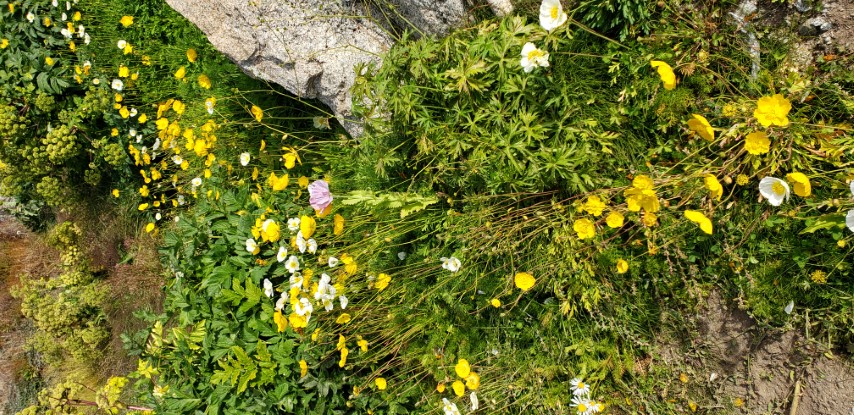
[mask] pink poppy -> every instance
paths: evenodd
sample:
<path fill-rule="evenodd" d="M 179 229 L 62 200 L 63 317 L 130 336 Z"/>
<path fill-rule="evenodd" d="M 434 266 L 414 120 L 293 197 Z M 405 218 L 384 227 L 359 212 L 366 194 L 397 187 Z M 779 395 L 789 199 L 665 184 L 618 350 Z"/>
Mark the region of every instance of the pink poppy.
<path fill-rule="evenodd" d="M 322 211 L 328 207 L 332 203 L 333 197 L 330 192 L 328 183 L 323 180 L 316 180 L 307 187 L 310 195 L 310 205 L 317 211 Z"/>

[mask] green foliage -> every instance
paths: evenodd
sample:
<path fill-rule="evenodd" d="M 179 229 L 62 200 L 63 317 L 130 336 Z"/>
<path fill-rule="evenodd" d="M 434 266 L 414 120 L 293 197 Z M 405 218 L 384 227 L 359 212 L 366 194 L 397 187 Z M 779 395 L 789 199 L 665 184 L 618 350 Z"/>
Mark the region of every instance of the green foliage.
<path fill-rule="evenodd" d="M 607 0 L 603 1 L 585 1 L 581 2 L 576 12 L 580 16 L 579 20 L 590 27 L 607 35 L 618 36 L 620 40 L 646 35 L 651 31 L 656 3 L 640 0 Z"/>

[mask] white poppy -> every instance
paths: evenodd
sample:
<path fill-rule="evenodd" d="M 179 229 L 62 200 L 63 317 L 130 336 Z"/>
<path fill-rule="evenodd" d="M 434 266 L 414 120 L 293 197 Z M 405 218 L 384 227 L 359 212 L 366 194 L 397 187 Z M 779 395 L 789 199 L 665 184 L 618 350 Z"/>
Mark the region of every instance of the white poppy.
<path fill-rule="evenodd" d="M 161 145 L 161 142 L 159 138 L 157 138 L 156 137 L 155 142 L 152 147 L 152 150 L 155 151 L 159 149 Z M 138 137 L 142 137 L 141 133 Z"/>
<path fill-rule="evenodd" d="M 294 273 L 300 269 L 300 266 L 299 261 L 297 257 L 293 255 L 291 255 L 287 260 L 285 263 L 285 267 L 289 272 Z"/>
<path fill-rule="evenodd" d="M 346 308 L 349 302 L 348 298 L 346 296 L 340 295 L 342 296 L 339 296 L 340 305 L 342 310 Z"/>
<path fill-rule="evenodd" d="M 118 50 L 119 49 L 123 49 L 127 46 L 127 42 L 124 40 L 119 40 L 117 43 Z"/>
<path fill-rule="evenodd" d="M 123 89 L 123 83 L 124 82 L 119 79 L 114 79 L 111 84 L 111 88 L 117 91 L 121 92 Z"/>
<path fill-rule="evenodd" d="M 128 133 L 130 137 L 136 137 L 137 135 L 137 130 L 132 128 L 128 130 Z"/>
<path fill-rule="evenodd" d="M 84 44 L 87 45 L 89 45 L 91 41 L 91 38 L 89 34 L 87 33 L 83 35 L 84 40 Z"/>
<path fill-rule="evenodd" d="M 850 190 L 853 198 L 854 196 L 854 181 L 851 181 L 849 184 Z"/>
<path fill-rule="evenodd" d="M 72 33 L 66 28 L 62 28 L 60 32 L 66 39 L 68 39 L 72 37 Z"/>
<path fill-rule="evenodd" d="M 304 278 L 300 272 L 295 272 L 290 276 L 289 281 L 289 289 L 293 289 L 295 288 L 300 289 L 302 286 L 304 282 Z"/>
<path fill-rule="evenodd" d="M 276 302 L 275 306 L 275 310 L 280 311 L 284 309 L 286 305 L 289 300 L 288 294 L 284 292 L 280 295 L 280 297 Z"/>
<path fill-rule="evenodd" d="M 172 158 L 172 162 L 173 160 L 174 164 L 178 165 L 182 164 L 183 160 L 183 158 L 179 155 L 175 155 Z"/>
<path fill-rule="evenodd" d="M 549 60 L 549 54 L 538 48 L 533 43 L 529 42 L 523 46 L 521 53 L 521 57 L 520 63 L 526 73 L 533 71 L 537 67 L 548 67 L 549 65 L 548 58 Z"/>
<path fill-rule="evenodd" d="M 477 396 L 475 392 L 473 390 L 469 396 L 471 404 L 471 411 L 475 411 L 480 408 L 479 407 L 479 401 Z"/>
<path fill-rule="evenodd" d="M 328 265 L 331 269 L 332 268 L 336 267 L 339 263 L 339 259 L 335 257 L 331 256 L 328 259 Z"/>
<path fill-rule="evenodd" d="M 85 27 L 81 24 L 78 25 L 77 35 L 78 33 L 78 38 L 84 38 L 86 34 Z"/>
<path fill-rule="evenodd" d="M 845 223 L 849 230 L 853 231 L 854 233 L 854 209 L 847 211 L 846 219 Z"/>
<path fill-rule="evenodd" d="M 129 111 L 129 115 L 130 117 L 134 117 L 138 114 L 138 110 L 137 109 L 132 107 Z"/>
<path fill-rule="evenodd" d="M 31 12 L 28 12 L 26 16 L 26 19 L 30 22 L 28 23 L 33 23 L 35 19 L 35 15 Z"/>
<path fill-rule="evenodd" d="M 455 403 L 450 402 L 447 398 L 443 398 L 443 409 L 444 415 L 461 415 L 461 414 L 457 407 Z"/>
<path fill-rule="evenodd" d="M 283 246 L 280 246 L 280 247 L 277 253 L 277 261 L 280 262 L 284 262 L 287 257 L 287 253 L 288 253 L 287 249 Z"/>
<path fill-rule="evenodd" d="M 287 223 L 287 226 L 290 231 L 295 232 L 299 230 L 300 222 L 300 218 L 290 218 Z"/>
<path fill-rule="evenodd" d="M 255 240 L 251 238 L 246 240 L 246 250 L 251 253 L 254 253 L 258 246 Z"/>
<path fill-rule="evenodd" d="M 461 261 L 453 256 L 449 258 L 443 257 L 439 259 L 442 261 L 442 268 L 452 272 L 457 272 L 461 267 Z"/>
<path fill-rule="evenodd" d="M 61 15 L 61 20 L 63 21 L 67 21 L 67 14 L 63 12 Z"/>
<path fill-rule="evenodd" d="M 251 155 L 247 152 L 243 152 L 245 153 L 240 154 L 239 159 L 240 164 L 243 166 L 247 166 L 251 159 Z"/>
<path fill-rule="evenodd" d="M 202 185 L 202 179 L 199 177 L 197 177 L 191 180 L 191 184 L 193 187 L 194 188 L 198 187 Z"/>
<path fill-rule="evenodd" d="M 780 206 L 783 202 L 788 200 L 790 195 L 790 189 L 787 183 L 780 179 L 772 177 L 764 177 L 760 182 L 759 186 L 760 194 L 767 199 L 772 206 Z"/>
<path fill-rule="evenodd" d="M 162 219 L 162 216 L 160 212 L 157 212 L 155 216 L 155 220 L 158 221 Z"/>
<path fill-rule="evenodd" d="M 316 253 L 318 246 L 317 242 L 312 238 L 306 241 L 306 247 L 309 253 L 313 254 Z"/>
<path fill-rule="evenodd" d="M 66 11 L 70 10 L 71 6 L 71 3 L 67 1 L 66 4 Z"/>
<path fill-rule="evenodd" d="M 540 7 L 539 21 L 541 26 L 546 30 L 550 32 L 556 28 L 564 24 L 568 18 L 567 14 L 565 13 L 559 0 L 543 0 L 543 1 Z"/>
<path fill-rule="evenodd" d="M 300 253 L 304 253 L 306 251 L 307 247 L 306 241 L 304 237 L 303 238 L 302 233 L 303 232 L 299 231 L 296 236 L 296 246 Z"/>
<path fill-rule="evenodd" d="M 99 78 L 95 78 L 92 80 L 92 84 L 97 86 L 98 85 L 100 84 L 100 80 Z"/>
<path fill-rule="evenodd" d="M 185 200 L 184 195 L 179 195 L 177 199 L 179 204 L 179 206 L 183 206 L 185 204 Z"/>
<path fill-rule="evenodd" d="M 54 7 L 58 7 L 58 0 L 52 0 L 51 5 Z"/>
<path fill-rule="evenodd" d="M 271 299 L 274 295 L 274 290 L 272 282 L 268 279 L 266 277 L 263 281 L 264 294 Z"/>
<path fill-rule="evenodd" d="M 293 305 L 294 312 L 298 315 L 303 316 L 309 316 L 313 311 L 313 306 L 310 301 L 306 298 L 301 298 L 298 302 Z"/>

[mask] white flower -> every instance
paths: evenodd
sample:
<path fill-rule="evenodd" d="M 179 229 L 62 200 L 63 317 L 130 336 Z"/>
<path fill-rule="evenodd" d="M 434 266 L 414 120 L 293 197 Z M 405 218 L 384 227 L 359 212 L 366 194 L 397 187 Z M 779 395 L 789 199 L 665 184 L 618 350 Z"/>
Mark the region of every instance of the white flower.
<path fill-rule="evenodd" d="M 155 220 L 157 221 L 161 220 L 162 216 L 160 212 L 157 212 L 155 216 Z"/>
<path fill-rule="evenodd" d="M 209 99 L 205 101 L 205 103 L 206 109 L 209 114 L 209 115 L 213 115 L 214 111 L 214 102 Z"/>
<path fill-rule="evenodd" d="M 290 276 L 289 281 L 289 288 L 292 289 L 297 288 L 297 289 L 301 288 L 304 282 L 304 278 L 300 272 L 295 272 Z"/>
<path fill-rule="evenodd" d="M 849 184 L 850 190 L 853 198 L 854 196 L 854 181 L 851 181 Z"/>
<path fill-rule="evenodd" d="M 78 38 L 84 38 L 86 34 L 85 29 L 85 27 L 81 24 L 79 24 L 78 26 L 77 35 L 78 33 Z"/>
<path fill-rule="evenodd" d="M 177 165 L 178 165 L 182 164 L 183 160 L 183 158 L 179 155 L 175 155 L 172 157 L 172 161 Z"/>
<path fill-rule="evenodd" d="M 246 240 L 246 250 L 251 253 L 254 253 L 257 248 L 258 250 L 258 246 L 255 240 L 251 238 L 250 238 Z"/>
<path fill-rule="evenodd" d="M 449 258 L 443 257 L 439 259 L 442 261 L 442 268 L 452 272 L 457 272 L 461 267 L 461 261 L 453 256 Z"/>
<path fill-rule="evenodd" d="M 70 10 L 71 6 L 71 3 L 67 1 L 66 4 L 66 11 Z"/>
<path fill-rule="evenodd" d="M 99 78 L 95 78 L 92 80 L 92 84 L 97 86 L 98 85 L 100 84 L 100 80 Z"/>
<path fill-rule="evenodd" d="M 564 24 L 567 20 L 568 16 L 563 10 L 562 6 L 559 0 L 543 0 L 543 1 L 540 7 L 540 13 L 539 17 L 540 25 L 546 30 L 550 32 L 556 28 Z"/>
<path fill-rule="evenodd" d="M 339 263 L 339 262 L 338 258 L 331 256 L 328 259 L 328 265 L 331 269 L 332 268 L 336 267 Z"/>
<path fill-rule="evenodd" d="M 570 381 L 570 383 L 574 396 L 578 396 L 589 395 L 590 391 L 590 385 L 586 384 L 579 378 L 575 378 Z"/>
<path fill-rule="evenodd" d="M 589 398 L 580 396 L 576 396 L 572 399 L 571 406 L 574 407 L 579 415 L 591 415 L 595 412 L 596 403 L 590 400 Z"/>
<path fill-rule="evenodd" d="M 845 221 L 847 228 L 853 232 L 854 232 L 854 209 L 847 211 L 846 219 L 846 223 Z"/>
<path fill-rule="evenodd" d="M 117 91 L 121 92 L 123 89 L 123 81 L 119 79 L 114 79 L 111 84 L 111 88 Z"/>
<path fill-rule="evenodd" d="M 128 130 L 128 133 L 130 137 L 136 137 L 137 133 L 137 130 L 132 128 Z"/>
<path fill-rule="evenodd" d="M 301 231 L 297 233 L 295 242 L 300 253 L 304 253 L 306 251 L 307 247 L 306 241 L 302 235 Z"/>
<path fill-rule="evenodd" d="M 54 7 L 58 7 L 58 0 L 52 0 L 51 5 Z"/>
<path fill-rule="evenodd" d="M 443 398 L 443 407 L 444 415 L 461 415 L 455 403 L 450 402 L 447 398 Z"/>
<path fill-rule="evenodd" d="M 185 204 L 185 200 L 184 195 L 179 195 L 177 199 L 179 204 L 179 206 L 183 206 Z"/>
<path fill-rule="evenodd" d="M 272 298 L 274 295 L 274 290 L 272 282 L 268 279 L 266 277 L 263 281 L 264 293 L 267 297 Z"/>
<path fill-rule="evenodd" d="M 199 177 L 197 177 L 191 180 L 191 184 L 193 187 L 194 188 L 201 186 L 202 182 L 202 179 Z"/>
<path fill-rule="evenodd" d="M 537 67 L 549 67 L 548 57 L 549 59 L 549 54 L 538 48 L 533 43 L 529 42 L 523 46 L 521 53 L 522 57 L 520 63 L 526 73 L 533 71 Z"/>
<path fill-rule="evenodd" d="M 156 137 L 155 142 L 152 147 L 152 151 L 155 151 L 159 149 L 161 145 L 161 142 L 159 138 L 157 138 Z M 142 137 L 141 133 L 138 137 Z"/>
<path fill-rule="evenodd" d="M 275 305 L 275 310 L 279 311 L 283 310 L 286 304 L 289 300 L 288 294 L 284 292 L 280 295 L 280 296 Z"/>
<path fill-rule="evenodd" d="M 287 226 L 290 231 L 295 232 L 299 230 L 300 223 L 300 219 L 298 218 L 289 218 L 287 222 Z"/>
<path fill-rule="evenodd" d="M 67 39 L 72 37 L 72 33 L 66 28 L 62 28 L 64 29 L 61 29 L 61 34 Z"/>
<path fill-rule="evenodd" d="M 317 242 L 312 238 L 311 238 L 306 241 L 306 245 L 308 252 L 312 254 L 316 253 L 318 246 Z"/>
<path fill-rule="evenodd" d="M 479 407 L 479 401 L 477 396 L 475 392 L 473 390 L 470 395 L 471 409 L 472 411 L 476 411 Z"/>
<path fill-rule="evenodd" d="M 67 21 L 67 14 L 63 12 L 61 15 L 61 20 L 63 21 Z M 70 37 L 70 36 L 71 35 L 67 36 Z"/>
<path fill-rule="evenodd" d="M 35 15 L 31 12 L 28 12 L 26 16 L 26 19 L 30 22 L 28 23 L 33 23 L 35 19 Z"/>
<path fill-rule="evenodd" d="M 132 107 L 129 111 L 129 116 L 131 117 L 135 117 L 138 113 L 137 109 Z"/>
<path fill-rule="evenodd" d="M 287 249 L 283 246 L 280 246 L 280 247 L 277 253 L 277 261 L 280 262 L 284 262 L 287 257 L 287 253 L 288 253 Z"/>
<path fill-rule="evenodd" d="M 787 183 L 780 179 L 772 177 L 764 177 L 760 182 L 759 186 L 760 194 L 767 199 L 772 206 L 780 206 L 784 200 L 789 200 L 790 189 Z"/>
<path fill-rule="evenodd" d="M 124 40 L 119 40 L 117 43 L 118 50 L 119 49 L 123 49 L 127 46 L 127 42 Z"/>
<path fill-rule="evenodd" d="M 339 299 L 341 307 L 342 310 L 346 308 L 349 302 L 348 298 L 345 296 L 341 295 L 340 297 L 339 295 Z"/>
<path fill-rule="evenodd" d="M 397 256 L 401 261 L 405 260 L 406 256 L 407 256 L 406 252 L 400 251 L 402 252 L 398 252 Z"/>
<path fill-rule="evenodd" d="M 306 298 L 301 298 L 299 302 L 295 303 L 293 306 L 294 311 L 297 315 L 304 316 L 309 316 L 313 311 L 313 306 L 310 301 Z"/>
<path fill-rule="evenodd" d="M 605 410 L 605 406 L 603 403 L 599 402 L 595 402 L 593 405 L 593 413 L 599 413 Z"/>
<path fill-rule="evenodd" d="M 794 303 L 792 299 L 786 306 L 785 305 L 784 312 L 787 314 L 791 314 L 794 308 Z"/>
<path fill-rule="evenodd" d="M 251 159 L 251 155 L 247 152 L 243 152 L 245 153 L 240 154 L 239 159 L 240 164 L 243 166 L 247 166 Z"/>
<path fill-rule="evenodd" d="M 87 33 L 83 35 L 84 40 L 84 44 L 86 45 L 90 44 L 91 40 L 91 38 L 89 34 Z M 82 28 L 82 25 L 81 26 Z"/>
<path fill-rule="evenodd" d="M 299 261 L 297 257 L 293 255 L 291 255 L 287 260 L 285 263 L 285 267 L 289 272 L 293 273 L 299 270 L 300 266 Z"/>

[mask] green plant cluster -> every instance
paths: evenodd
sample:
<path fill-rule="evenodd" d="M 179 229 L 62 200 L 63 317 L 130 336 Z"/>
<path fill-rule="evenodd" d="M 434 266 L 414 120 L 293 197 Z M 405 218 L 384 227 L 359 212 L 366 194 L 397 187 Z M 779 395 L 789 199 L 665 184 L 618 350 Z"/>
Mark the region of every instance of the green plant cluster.
<path fill-rule="evenodd" d="M 62 273 L 55 277 L 33 276 L 21 275 L 20 284 L 13 292 L 13 296 L 22 300 L 21 311 L 27 318 L 32 319 L 37 329 L 29 343 L 44 359 L 49 365 L 60 366 L 66 363 L 68 359 L 85 364 L 92 364 L 102 353 L 104 344 L 109 338 L 110 334 L 103 308 L 108 293 L 93 274 L 89 270 L 79 248 L 80 228 L 70 222 L 65 222 L 54 227 L 47 238 L 48 243 L 62 252 L 61 261 Z"/>

